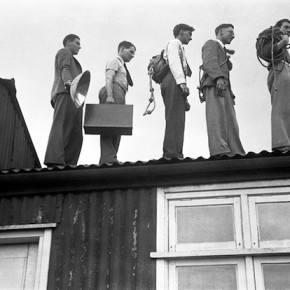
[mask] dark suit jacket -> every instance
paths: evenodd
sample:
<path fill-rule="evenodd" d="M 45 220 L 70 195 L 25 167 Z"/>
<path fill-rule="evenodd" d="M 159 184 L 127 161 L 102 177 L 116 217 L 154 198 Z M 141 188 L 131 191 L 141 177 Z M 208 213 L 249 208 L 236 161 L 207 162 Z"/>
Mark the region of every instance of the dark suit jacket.
<path fill-rule="evenodd" d="M 201 82 L 201 88 L 204 88 L 206 86 L 216 86 L 216 80 L 220 77 L 224 77 L 227 82 L 228 80 L 229 88 L 230 89 L 229 71 L 232 69 L 232 63 L 228 60 L 225 52 L 223 48 L 217 41 L 213 40 L 208 40 L 202 48 L 202 56 L 203 64 L 202 66 L 204 71 L 203 76 Z"/>
<path fill-rule="evenodd" d="M 64 48 L 61 48 L 56 55 L 55 60 L 55 74 L 54 81 L 51 94 L 51 104 L 54 105 L 54 101 L 53 100 L 56 95 L 63 93 L 67 93 L 66 88 L 65 90 L 64 84 L 69 80 L 73 81 L 73 79 L 81 73 L 82 73 L 82 69 L 81 66 L 78 61 L 74 58 L 72 54 L 68 49 Z"/>

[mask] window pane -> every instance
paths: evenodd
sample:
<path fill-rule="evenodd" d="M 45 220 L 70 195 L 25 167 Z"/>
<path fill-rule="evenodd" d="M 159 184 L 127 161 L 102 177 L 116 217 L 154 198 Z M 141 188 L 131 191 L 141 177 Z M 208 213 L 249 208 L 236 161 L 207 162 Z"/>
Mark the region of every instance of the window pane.
<path fill-rule="evenodd" d="M 290 239 L 290 226 L 289 228 L 290 220 L 290 203 L 267 203 L 257 204 L 258 216 L 259 225 L 260 233 L 260 237 L 261 241 L 280 240 Z"/>
<path fill-rule="evenodd" d="M 185 290 L 189 289 L 191 290 L 195 289 L 212 290 L 221 290 L 219 289 L 228 290 L 232 290 L 237 289 L 236 269 L 236 265 L 217 265 L 213 266 L 186 266 L 178 267 L 178 290 Z"/>
<path fill-rule="evenodd" d="M 183 207 L 177 207 L 177 243 L 191 243 L 214 242 L 221 242 L 234 241 L 233 209 L 233 205 L 220 205 L 216 206 L 205 206 Z"/>
<path fill-rule="evenodd" d="M 265 289 L 268 290 L 281 290 L 290 289 L 290 264 L 263 264 L 262 269 L 263 267 L 263 272 Z"/>

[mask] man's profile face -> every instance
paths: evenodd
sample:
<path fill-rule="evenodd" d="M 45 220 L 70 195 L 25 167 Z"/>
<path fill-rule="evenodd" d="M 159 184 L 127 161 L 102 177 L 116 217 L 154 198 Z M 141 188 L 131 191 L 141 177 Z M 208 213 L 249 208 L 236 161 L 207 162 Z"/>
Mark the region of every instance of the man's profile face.
<path fill-rule="evenodd" d="M 70 50 L 73 55 L 77 55 L 79 51 L 81 48 L 80 44 L 80 40 L 79 38 L 75 38 L 73 41 L 69 41 L 68 40 L 67 45 L 66 47 Z"/>
<path fill-rule="evenodd" d="M 222 40 L 223 44 L 230 44 L 231 42 L 235 37 L 234 33 L 234 29 L 232 27 L 228 27 L 226 28 L 222 28 L 220 32 L 221 38 L 221 42 Z"/>
<path fill-rule="evenodd" d="M 133 46 L 129 48 L 122 47 L 120 48 L 119 55 L 124 61 L 125 62 L 130 62 L 131 60 L 135 55 L 135 51 L 136 51 L 134 47 Z"/>
<path fill-rule="evenodd" d="M 181 40 L 182 44 L 188 44 L 192 39 L 192 32 L 188 30 L 181 30 L 180 34 L 181 38 L 180 36 L 180 42 Z"/>
<path fill-rule="evenodd" d="M 288 22 L 283 22 L 280 29 L 282 33 L 287 35 L 290 36 L 290 23 Z"/>

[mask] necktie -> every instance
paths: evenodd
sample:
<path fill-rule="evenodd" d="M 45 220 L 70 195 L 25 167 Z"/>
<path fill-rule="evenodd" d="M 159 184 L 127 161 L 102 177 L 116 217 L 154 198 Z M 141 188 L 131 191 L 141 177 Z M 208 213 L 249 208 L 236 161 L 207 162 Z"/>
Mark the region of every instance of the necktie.
<path fill-rule="evenodd" d="M 133 86 L 133 82 L 129 72 L 125 63 L 124 62 L 124 66 L 126 71 L 126 75 L 127 81 L 129 86 Z"/>
<path fill-rule="evenodd" d="M 223 48 L 226 55 L 227 57 L 227 50 L 225 46 Z"/>

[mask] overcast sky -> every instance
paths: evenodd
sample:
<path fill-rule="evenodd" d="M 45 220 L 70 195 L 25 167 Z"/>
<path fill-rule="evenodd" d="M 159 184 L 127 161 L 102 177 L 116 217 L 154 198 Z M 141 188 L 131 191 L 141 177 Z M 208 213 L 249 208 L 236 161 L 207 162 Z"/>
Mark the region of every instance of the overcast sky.
<path fill-rule="evenodd" d="M 270 95 L 267 88 L 267 70 L 257 60 L 255 46 L 256 39 L 259 33 L 283 18 L 290 18 L 290 0 L 243 0 L 184 0 L 180 1 L 160 0 L 69 0 L 1 0 L 0 5 L 1 16 L 0 77 L 8 79 L 14 78 L 16 82 L 17 96 L 29 131 L 42 165 L 53 116 L 53 110 L 50 104 L 50 95 L 54 73 L 54 60 L 56 52 L 62 47 L 62 41 L 65 35 L 72 33 L 79 35 L 81 40 L 81 49 L 77 57 L 84 70 L 90 70 L 92 79 L 86 103 L 98 103 L 98 92 L 105 82 L 104 68 L 107 60 L 116 57 L 118 43 L 124 40 L 133 42 L 137 49 L 135 57 L 128 65 L 134 84 L 127 94 L 127 104 L 134 104 L 133 136 L 123 136 L 118 156 L 119 162 L 157 159 L 161 158 L 165 123 L 164 116 L 164 107 L 159 86 L 155 84 L 156 109 L 151 115 L 143 116 L 150 95 L 147 68 L 150 58 L 160 52 L 173 37 L 172 30 L 177 23 L 188 23 L 196 29 L 189 44 L 184 48 L 193 73 L 192 77 L 187 79 L 190 92 L 189 101 L 192 109 L 186 113 L 186 124 L 184 148 L 184 156 L 194 158 L 200 157 L 209 158 L 205 114 L 205 104 L 200 104 L 198 96 L 198 68 L 201 64 L 201 49 L 206 40 L 215 38 L 214 31 L 215 27 L 222 23 L 232 23 L 235 27 L 235 38 L 228 47 L 237 51 L 232 57 L 233 67 L 231 74 L 232 88 L 236 96 L 236 110 L 240 131 L 240 137 L 246 152 L 252 151 L 258 153 L 264 150 L 271 151 L 270 115 L 271 111 Z M 80 158 L 78 164 L 97 164 L 100 156 L 99 135 L 84 135 L 84 141 Z"/>

